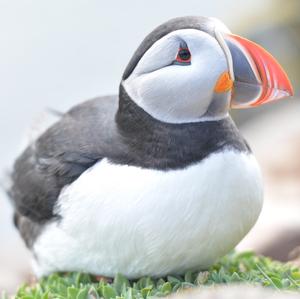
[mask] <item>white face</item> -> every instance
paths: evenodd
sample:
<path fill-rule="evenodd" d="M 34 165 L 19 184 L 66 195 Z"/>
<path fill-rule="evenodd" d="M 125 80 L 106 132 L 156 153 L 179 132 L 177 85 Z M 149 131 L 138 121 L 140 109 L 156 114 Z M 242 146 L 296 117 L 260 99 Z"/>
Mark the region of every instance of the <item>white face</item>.
<path fill-rule="evenodd" d="M 123 83 L 124 87 L 129 95 L 135 103 L 156 119 L 170 123 L 180 123 L 201 121 L 201 117 L 207 112 L 208 108 L 214 97 L 214 88 L 218 79 L 222 73 L 229 71 L 226 56 L 222 48 L 216 39 L 204 32 L 194 29 L 183 29 L 174 31 L 160 39 L 151 46 L 141 59 L 131 74 Z M 176 59 L 179 49 L 183 47 L 187 47 L 191 55 L 191 59 L 190 63 L 178 63 Z"/>

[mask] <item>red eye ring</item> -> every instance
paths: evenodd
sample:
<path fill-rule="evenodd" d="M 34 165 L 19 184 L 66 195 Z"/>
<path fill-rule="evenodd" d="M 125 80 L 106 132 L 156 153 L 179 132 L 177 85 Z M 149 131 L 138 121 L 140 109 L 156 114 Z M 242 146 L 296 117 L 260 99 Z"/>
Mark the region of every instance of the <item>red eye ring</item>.
<path fill-rule="evenodd" d="M 185 64 L 189 64 L 191 61 L 191 54 L 188 48 L 179 48 L 176 59 L 177 62 Z"/>

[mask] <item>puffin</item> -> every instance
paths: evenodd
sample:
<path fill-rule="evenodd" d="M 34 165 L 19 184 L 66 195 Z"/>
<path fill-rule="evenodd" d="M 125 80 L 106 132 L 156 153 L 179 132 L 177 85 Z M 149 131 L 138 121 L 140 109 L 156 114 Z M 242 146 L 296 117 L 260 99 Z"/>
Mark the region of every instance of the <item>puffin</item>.
<path fill-rule="evenodd" d="M 261 211 L 263 202 L 263 181 L 258 164 L 249 146 L 240 133 L 229 114 L 230 109 L 249 108 L 292 96 L 293 89 L 288 77 L 275 58 L 260 46 L 242 37 L 232 34 L 222 22 L 215 18 L 198 16 L 188 16 L 171 19 L 159 26 L 147 35 L 135 52 L 125 70 L 120 83 L 118 95 L 98 97 L 81 103 L 60 116 L 56 122 L 33 141 L 16 160 L 10 174 L 11 184 L 8 193 L 14 208 L 14 222 L 32 255 L 34 273 L 39 277 L 56 272 L 79 271 L 113 278 L 118 272 L 133 280 L 142 276 L 161 277 L 168 275 L 180 275 L 189 270 L 193 271 L 206 269 L 235 247 L 254 225 Z"/>

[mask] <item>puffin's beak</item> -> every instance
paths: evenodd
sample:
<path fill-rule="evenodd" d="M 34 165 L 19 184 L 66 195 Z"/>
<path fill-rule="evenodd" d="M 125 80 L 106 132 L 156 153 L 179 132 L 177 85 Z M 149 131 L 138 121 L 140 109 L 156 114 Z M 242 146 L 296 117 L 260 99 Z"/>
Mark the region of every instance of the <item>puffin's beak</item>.
<path fill-rule="evenodd" d="M 226 34 L 224 37 L 226 43 L 231 53 L 232 65 L 232 72 L 234 76 L 233 97 L 232 95 L 231 106 L 233 108 L 246 108 L 258 106 L 272 101 L 277 100 L 294 95 L 292 86 L 286 73 L 273 56 L 260 46 L 251 41 L 236 35 Z"/>

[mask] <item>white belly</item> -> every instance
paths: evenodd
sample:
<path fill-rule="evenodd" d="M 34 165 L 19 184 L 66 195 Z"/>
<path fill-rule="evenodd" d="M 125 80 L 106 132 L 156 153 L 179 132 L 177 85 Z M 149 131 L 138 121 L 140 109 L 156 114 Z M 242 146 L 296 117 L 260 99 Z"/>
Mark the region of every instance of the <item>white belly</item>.
<path fill-rule="evenodd" d="M 62 218 L 60 222 L 49 224 L 35 243 L 34 250 L 37 257 L 36 270 L 38 275 L 45 275 L 55 271 L 82 271 L 107 276 L 113 276 L 117 273 L 122 273 L 131 279 L 145 275 L 158 276 L 169 274 L 179 274 L 189 269 L 205 269 L 234 247 L 252 227 L 258 218 L 262 205 L 263 196 L 261 175 L 254 156 L 228 151 L 214 154 L 199 163 L 177 171 L 161 171 L 128 166 L 115 165 L 104 159 L 86 172 L 76 181 L 61 192 L 56 209 Z"/>

